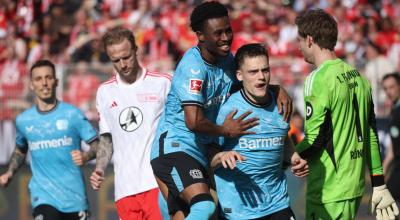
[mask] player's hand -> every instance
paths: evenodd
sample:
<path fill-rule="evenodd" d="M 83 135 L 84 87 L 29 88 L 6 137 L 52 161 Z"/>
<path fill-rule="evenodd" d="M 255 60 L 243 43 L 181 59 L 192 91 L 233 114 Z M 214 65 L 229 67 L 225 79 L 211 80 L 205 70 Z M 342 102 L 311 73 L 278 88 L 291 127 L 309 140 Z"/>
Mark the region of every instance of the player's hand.
<path fill-rule="evenodd" d="M 309 167 L 307 161 L 303 159 L 299 156 L 297 152 L 294 152 L 291 159 L 292 166 L 291 169 L 292 173 L 297 177 L 303 178 L 304 177 L 308 175 L 309 171 Z"/>
<path fill-rule="evenodd" d="M 292 113 L 293 109 L 292 98 L 291 98 L 283 87 L 279 86 L 279 91 L 277 97 L 277 104 L 279 113 L 282 114 L 283 112 L 283 119 L 286 121 L 288 121 Z"/>
<path fill-rule="evenodd" d="M 12 176 L 13 176 L 11 172 L 7 171 L 7 172 L 1 175 L 0 178 L 0 185 L 3 187 L 7 187 L 10 182 L 11 182 Z"/>
<path fill-rule="evenodd" d="M 95 169 L 92 174 L 90 178 L 90 182 L 93 189 L 96 190 L 100 189 L 101 187 L 101 185 L 104 179 L 104 171 L 99 169 Z"/>
<path fill-rule="evenodd" d="M 237 161 L 242 162 L 245 160 L 246 160 L 246 158 L 238 153 L 239 152 L 233 151 L 227 151 L 225 152 L 221 152 L 220 156 L 220 160 L 223 167 L 226 168 L 234 169 L 236 167 Z"/>
<path fill-rule="evenodd" d="M 387 188 L 385 184 L 377 187 L 373 187 L 373 190 L 369 205 L 369 211 L 371 215 L 375 210 L 376 212 L 376 219 L 379 220 L 391 220 L 396 218 L 394 217 L 399 215 L 399 210 L 391 194 Z"/>
<path fill-rule="evenodd" d="M 246 117 L 252 113 L 251 111 L 248 111 L 239 116 L 238 118 L 234 119 L 234 116 L 237 114 L 238 110 L 233 110 L 227 115 L 223 124 L 222 127 L 224 130 L 224 136 L 234 138 L 234 137 L 238 137 L 247 134 L 255 134 L 255 132 L 251 132 L 247 130 L 256 126 L 259 124 L 259 120 L 257 117 L 253 117 L 245 120 Z"/>
<path fill-rule="evenodd" d="M 73 161 L 77 166 L 81 166 L 85 164 L 86 162 L 86 158 L 85 160 L 84 153 L 82 151 L 78 150 L 72 150 L 71 152 L 71 156 Z"/>

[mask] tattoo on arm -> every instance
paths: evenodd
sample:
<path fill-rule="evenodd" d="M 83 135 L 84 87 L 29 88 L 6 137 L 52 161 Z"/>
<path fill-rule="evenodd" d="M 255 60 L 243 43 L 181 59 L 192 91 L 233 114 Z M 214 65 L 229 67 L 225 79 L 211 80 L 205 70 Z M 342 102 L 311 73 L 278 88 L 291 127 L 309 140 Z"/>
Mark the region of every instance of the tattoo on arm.
<path fill-rule="evenodd" d="M 84 151 L 84 156 L 86 160 L 86 162 L 87 162 L 97 157 L 96 156 L 98 150 L 99 140 L 97 139 L 89 143 L 90 147 L 89 151 L 85 152 Z"/>
<path fill-rule="evenodd" d="M 111 159 L 113 153 L 113 149 L 112 140 L 111 134 L 108 133 L 100 135 L 100 140 L 97 150 L 96 169 L 99 169 L 104 171 L 108 164 Z"/>
<path fill-rule="evenodd" d="M 11 172 L 14 176 L 14 174 L 21 166 L 24 162 L 26 157 L 26 150 L 25 152 L 17 147 L 16 147 L 11 157 L 8 169 L 8 172 Z"/>

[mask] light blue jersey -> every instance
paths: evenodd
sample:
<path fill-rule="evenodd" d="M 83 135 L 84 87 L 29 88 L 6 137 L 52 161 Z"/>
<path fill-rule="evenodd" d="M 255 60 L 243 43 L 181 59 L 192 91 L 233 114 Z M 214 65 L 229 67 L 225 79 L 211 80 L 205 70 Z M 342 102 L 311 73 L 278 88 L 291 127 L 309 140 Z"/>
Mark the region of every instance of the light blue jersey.
<path fill-rule="evenodd" d="M 31 195 L 31 203 L 34 209 L 37 205 L 48 204 L 53 206 L 61 212 L 75 212 L 88 209 L 88 204 L 83 177 L 80 167 L 74 164 L 70 152 L 73 150 L 80 150 L 81 140 L 89 143 L 97 138 L 97 133 L 79 109 L 63 102 L 58 102 L 56 106 L 50 111 L 46 112 L 42 112 L 35 106 L 25 111 L 16 118 L 16 125 L 17 129 L 16 144 L 19 148 L 28 148 L 31 156 L 31 163 L 32 177 L 29 184 L 29 188 Z"/>
<path fill-rule="evenodd" d="M 219 59 L 216 65 L 209 64 L 203 60 L 198 47 L 193 47 L 186 52 L 179 63 L 173 76 L 171 89 L 168 95 L 164 112 L 159 123 L 155 140 L 152 147 L 151 160 L 162 155 L 174 152 L 183 152 L 193 157 L 205 167 L 207 163 L 205 144 L 218 141 L 213 137 L 193 133 L 186 127 L 183 106 L 188 105 L 197 105 L 203 108 L 203 111 L 206 118 L 215 123 L 220 106 L 226 98 L 230 90 L 232 83 L 237 81 L 234 74 L 235 66 L 232 54 L 230 54 L 226 57 Z"/>
<path fill-rule="evenodd" d="M 255 132 L 255 134 L 241 136 L 240 138 L 220 138 L 220 144 L 223 151 L 235 150 L 248 159 L 243 162 L 237 163 L 237 167 L 233 170 L 223 168 L 222 166 L 215 170 L 215 177 L 217 192 L 221 207 L 222 215 L 229 219 L 250 219 L 259 218 L 274 213 L 283 209 L 289 207 L 289 202 L 286 179 L 282 168 L 283 152 L 285 139 L 290 125 L 282 119 L 282 115 L 278 113 L 276 102 L 272 93 L 269 94 L 271 102 L 269 104 L 262 106 L 252 103 L 246 96 L 243 90 L 232 95 L 222 107 L 218 115 L 217 124 L 222 124 L 226 116 L 234 109 L 238 109 L 237 117 L 249 110 L 253 111 L 247 118 L 258 117 L 260 120 L 258 125 L 249 130 Z"/>

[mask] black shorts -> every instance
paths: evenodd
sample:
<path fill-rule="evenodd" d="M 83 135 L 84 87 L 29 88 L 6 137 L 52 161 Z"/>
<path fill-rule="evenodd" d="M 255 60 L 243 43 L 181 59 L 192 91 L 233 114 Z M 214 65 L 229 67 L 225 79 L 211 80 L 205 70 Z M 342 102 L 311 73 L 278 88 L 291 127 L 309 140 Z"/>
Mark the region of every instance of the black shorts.
<path fill-rule="evenodd" d="M 271 214 L 266 216 L 254 219 L 251 220 L 294 220 L 296 219 L 294 214 L 290 207 L 289 207 L 287 208 L 286 208 Z M 223 217 L 219 217 L 220 220 L 227 220 L 227 219 Z"/>
<path fill-rule="evenodd" d="M 52 206 L 50 205 L 39 205 L 33 209 L 33 215 L 34 219 L 47 220 L 56 220 L 54 219 L 61 220 L 89 220 L 89 213 L 87 210 L 83 210 L 78 212 L 65 213 L 58 210 Z"/>
<path fill-rule="evenodd" d="M 202 183 L 209 184 L 208 179 L 207 172 L 203 166 L 195 159 L 189 155 L 183 152 L 176 152 L 172 153 L 166 154 L 152 160 L 151 163 L 153 169 L 154 175 L 167 185 L 168 189 L 168 196 L 167 201 L 169 212 L 169 214 L 174 214 L 180 210 L 185 212 L 189 210 L 189 205 L 185 202 L 179 197 L 180 193 L 187 187 L 193 184 L 198 183 Z"/>

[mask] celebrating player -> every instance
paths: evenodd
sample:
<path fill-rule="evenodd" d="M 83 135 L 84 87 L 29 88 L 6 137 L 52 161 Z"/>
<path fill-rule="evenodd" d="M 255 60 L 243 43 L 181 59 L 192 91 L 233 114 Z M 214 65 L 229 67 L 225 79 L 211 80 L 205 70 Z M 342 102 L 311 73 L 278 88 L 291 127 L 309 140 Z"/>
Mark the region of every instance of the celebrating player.
<path fill-rule="evenodd" d="M 239 114 L 250 110 L 253 112 L 248 117 L 260 117 L 260 124 L 248 130 L 256 133 L 241 136 L 240 138 L 220 138 L 221 152 L 215 155 L 211 163 L 211 167 L 217 167 L 215 174 L 216 187 L 223 217 L 227 219 L 256 219 L 260 218 L 272 220 L 289 220 L 294 219 L 294 215 L 289 206 L 289 200 L 286 181 L 283 166 L 283 155 L 287 154 L 284 162 L 295 165 L 291 168 L 296 176 L 303 177 L 307 175 L 307 162 L 299 157 L 294 150 L 293 142 L 288 136 L 289 125 L 278 112 L 275 96 L 269 88 L 270 74 L 269 58 L 266 50 L 261 44 L 248 44 L 239 48 L 235 56 L 235 60 L 238 67 L 237 78 L 243 82 L 243 89 L 231 95 L 226 103 L 222 105 L 217 118 L 217 124 L 221 124 L 232 109 L 238 109 Z"/>
<path fill-rule="evenodd" d="M 166 107 L 157 130 L 156 138 L 153 143 L 151 162 L 157 181 L 164 196 L 167 200 L 170 214 L 175 218 L 183 218 L 183 211 L 188 211 L 187 219 L 207 219 L 214 213 L 215 207 L 209 188 L 207 174 L 207 145 L 217 141 L 216 136 L 223 136 L 234 137 L 249 133 L 248 129 L 258 124 L 258 118 L 243 120 L 250 112 L 245 113 L 236 119 L 232 118 L 238 111 L 232 111 L 221 126 L 215 124 L 220 105 L 224 102 L 231 90 L 237 89 L 239 84 L 234 74 L 235 68 L 233 57 L 230 51 L 233 35 L 227 9 L 220 3 L 211 1 L 202 3 L 195 8 L 190 16 L 191 28 L 196 33 L 198 40 L 198 45 L 188 50 L 182 58 L 177 67 L 172 80 L 171 90 L 167 98 Z M 286 117 L 291 113 L 291 101 L 282 90 L 278 93 L 281 97 L 278 102 L 290 107 L 285 111 Z"/>
<path fill-rule="evenodd" d="M 305 80 L 304 91 L 304 97 L 306 109 L 305 134 L 304 140 L 295 147 L 303 159 L 307 159 L 310 169 L 307 184 L 306 207 L 306 219 L 354 219 L 364 192 L 365 183 L 364 178 L 364 171 L 366 163 L 369 167 L 373 189 L 371 201 L 371 212 L 376 209 L 377 219 L 394 219 L 394 216 L 399 214 L 398 209 L 384 182 L 376 130 L 373 103 L 370 84 L 358 71 L 340 59 L 336 57 L 334 50 L 338 33 L 337 23 L 332 16 L 320 9 L 314 9 L 296 18 L 300 48 L 306 62 L 313 64 L 317 67 Z"/>
<path fill-rule="evenodd" d="M 31 67 L 30 74 L 30 88 L 35 94 L 36 105 L 20 114 L 16 119 L 17 134 L 16 139 L 16 147 L 11 158 L 8 171 L 0 177 L 0 185 L 7 186 L 18 169 L 25 160 L 28 150 L 31 156 L 31 163 L 32 177 L 29 184 L 34 219 L 51 220 L 57 219 L 70 220 L 84 220 L 89 219 L 88 210 L 88 203 L 82 173 L 79 166 L 89 160 L 94 158 L 98 141 L 96 132 L 80 110 L 73 106 L 56 99 L 56 88 L 59 81 L 56 77 L 54 64 L 46 60 L 40 60 Z M 92 147 L 88 152 L 82 154 L 80 150 L 81 139 Z"/>

